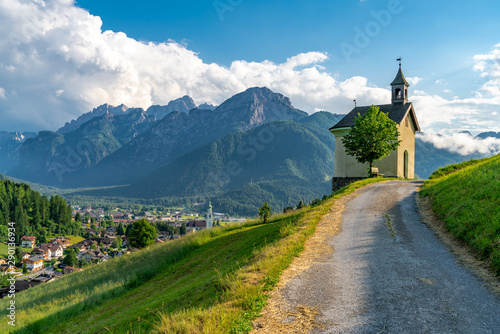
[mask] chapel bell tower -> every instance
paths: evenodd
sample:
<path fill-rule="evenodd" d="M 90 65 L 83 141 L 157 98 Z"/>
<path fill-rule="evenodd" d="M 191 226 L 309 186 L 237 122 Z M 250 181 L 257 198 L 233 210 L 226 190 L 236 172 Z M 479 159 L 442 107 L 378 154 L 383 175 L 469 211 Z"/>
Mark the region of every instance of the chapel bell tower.
<path fill-rule="evenodd" d="M 397 74 L 395 78 L 391 84 L 392 88 L 392 105 L 399 104 L 406 104 L 408 101 L 408 89 L 409 85 L 404 76 L 401 69 L 401 62 L 402 58 L 398 58 L 399 64 L 399 69 Z"/>

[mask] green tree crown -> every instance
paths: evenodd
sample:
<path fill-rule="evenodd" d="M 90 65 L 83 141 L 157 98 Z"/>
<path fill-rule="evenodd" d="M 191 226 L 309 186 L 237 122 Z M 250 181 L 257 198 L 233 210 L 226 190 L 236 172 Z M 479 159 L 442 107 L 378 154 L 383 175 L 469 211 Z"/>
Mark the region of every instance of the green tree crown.
<path fill-rule="evenodd" d="M 143 248 L 148 246 L 154 243 L 154 240 L 157 236 L 157 232 L 156 228 L 152 225 L 145 219 L 140 219 L 142 220 L 135 221 L 132 226 L 129 237 L 130 243 L 131 246 L 137 248 Z"/>
<path fill-rule="evenodd" d="M 269 207 L 268 202 L 265 202 L 261 208 L 259 208 L 259 212 L 258 213 L 260 217 L 263 221 L 265 223 L 267 223 L 267 220 L 271 213 L 272 209 Z"/>
<path fill-rule="evenodd" d="M 399 132 L 397 128 L 397 124 L 388 117 L 388 113 L 381 112 L 378 106 L 372 105 L 367 113 L 361 117 L 359 113 L 354 122 L 354 125 L 349 133 L 343 137 L 342 141 L 347 154 L 355 157 L 358 162 L 363 163 L 369 163 L 371 168 L 374 162 L 380 160 L 388 155 L 400 145 Z"/>
<path fill-rule="evenodd" d="M 68 266 L 73 267 L 78 264 L 78 260 L 76 254 L 73 249 L 71 249 L 64 258 L 62 262 Z"/>

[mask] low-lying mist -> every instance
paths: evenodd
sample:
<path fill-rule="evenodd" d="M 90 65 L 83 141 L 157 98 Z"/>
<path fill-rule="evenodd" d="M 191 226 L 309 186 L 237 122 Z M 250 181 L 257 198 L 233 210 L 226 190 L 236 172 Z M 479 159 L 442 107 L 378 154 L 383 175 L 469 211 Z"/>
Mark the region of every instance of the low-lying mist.
<path fill-rule="evenodd" d="M 465 156 L 466 155 L 477 153 L 488 155 L 494 155 L 500 153 L 500 138 L 489 137 L 484 139 L 478 137 L 474 137 L 467 133 L 458 133 L 450 135 L 443 135 L 431 132 L 426 132 L 421 134 L 417 134 L 417 138 L 418 138 L 425 142 L 432 143 L 437 149 L 445 149 L 451 152 L 455 152 Z"/>

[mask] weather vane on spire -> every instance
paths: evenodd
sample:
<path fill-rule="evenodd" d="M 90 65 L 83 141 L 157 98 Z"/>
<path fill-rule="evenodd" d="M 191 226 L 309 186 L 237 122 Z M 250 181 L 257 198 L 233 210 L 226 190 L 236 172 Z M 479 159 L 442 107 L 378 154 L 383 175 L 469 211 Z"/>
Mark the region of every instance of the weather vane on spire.
<path fill-rule="evenodd" d="M 403 58 L 401 57 L 400 56 L 397 60 L 399 63 L 399 68 L 401 68 L 401 62 Z"/>

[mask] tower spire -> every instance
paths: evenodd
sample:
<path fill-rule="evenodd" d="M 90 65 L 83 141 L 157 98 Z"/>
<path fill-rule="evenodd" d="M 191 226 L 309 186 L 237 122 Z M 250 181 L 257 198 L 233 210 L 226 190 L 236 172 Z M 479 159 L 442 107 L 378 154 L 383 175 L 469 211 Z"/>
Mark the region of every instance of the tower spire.
<path fill-rule="evenodd" d="M 206 215 L 206 228 L 212 228 L 213 222 L 213 215 L 211 202 L 209 199 L 209 203 Z"/>
<path fill-rule="evenodd" d="M 401 65 L 402 57 L 400 57 L 396 60 L 399 62 L 399 69 L 395 78 L 391 84 L 392 88 L 392 104 L 404 104 L 408 102 L 408 89 L 409 85 L 404 76 L 402 70 Z"/>

